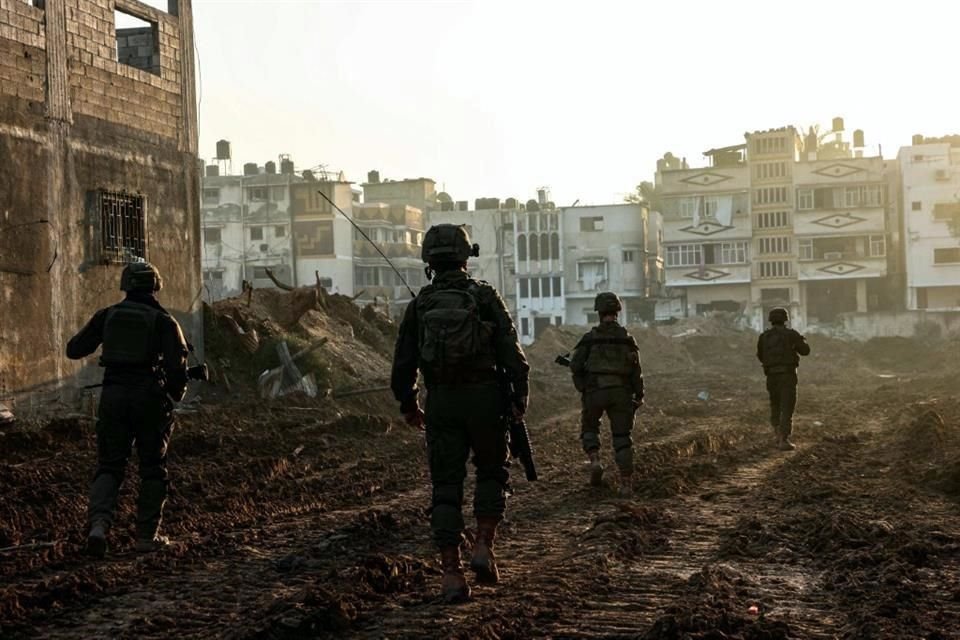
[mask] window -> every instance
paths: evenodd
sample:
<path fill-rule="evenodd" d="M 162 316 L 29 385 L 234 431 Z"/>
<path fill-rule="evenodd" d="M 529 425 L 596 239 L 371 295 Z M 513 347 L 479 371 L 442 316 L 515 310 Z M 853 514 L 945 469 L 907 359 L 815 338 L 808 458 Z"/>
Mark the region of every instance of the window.
<path fill-rule="evenodd" d="M 551 297 L 550 286 L 551 288 L 551 278 L 547 277 L 540 278 L 540 286 L 541 296 L 545 298 Z M 551 295 L 557 295 L 556 293 Z"/>
<path fill-rule="evenodd" d="M 700 244 L 686 244 L 678 245 L 668 246 L 666 255 L 668 267 L 687 266 L 700 266 L 703 255 Z"/>
<path fill-rule="evenodd" d="M 251 187 L 247 189 L 248 199 L 252 201 L 264 201 L 268 200 L 269 194 L 269 189 L 266 187 Z"/>
<path fill-rule="evenodd" d="M 580 220 L 580 232 L 587 232 L 604 231 L 604 221 L 603 217 L 582 217 Z"/>
<path fill-rule="evenodd" d="M 202 194 L 202 198 L 203 204 L 218 204 L 220 197 L 220 188 L 204 188 Z"/>
<path fill-rule="evenodd" d="M 960 202 L 956 202 L 952 203 L 936 203 L 934 206 L 933 216 L 934 220 L 954 222 L 960 218 Z"/>
<path fill-rule="evenodd" d="M 319 279 L 320 286 L 327 290 L 332 289 L 333 285 L 332 278 L 328 277 L 322 277 L 322 275 Z"/>
<path fill-rule="evenodd" d="M 334 254 L 334 232 L 332 220 L 318 220 L 316 221 L 295 221 L 293 228 L 294 239 L 296 244 L 296 255 L 301 258 L 326 257 Z"/>
<path fill-rule="evenodd" d="M 275 202 L 280 202 L 286 199 L 286 190 L 284 186 L 275 186 L 271 188 L 271 200 Z"/>
<path fill-rule="evenodd" d="M 264 235 L 263 232 L 263 227 L 259 226 L 250 227 L 250 237 L 251 241 L 256 241 L 263 240 Z"/>
<path fill-rule="evenodd" d="M 520 278 L 519 281 L 519 294 L 521 298 L 529 298 L 529 284 L 527 278 Z"/>
<path fill-rule="evenodd" d="M 558 327 L 562 325 L 563 320 L 561 316 L 555 316 L 554 319 L 554 325 Z"/>
<path fill-rule="evenodd" d="M 635 260 L 635 250 L 626 250 L 622 252 L 622 261 L 625 263 L 633 263 Z"/>
<path fill-rule="evenodd" d="M 205 282 L 219 283 L 223 281 L 223 270 L 204 270 L 203 274 L 203 278 Z"/>
<path fill-rule="evenodd" d="M 787 141 L 785 137 L 781 136 L 779 137 L 761 138 L 754 140 L 754 148 L 757 153 L 784 153 L 787 148 Z"/>
<path fill-rule="evenodd" d="M 278 225 L 274 227 L 274 236 L 277 238 L 281 238 L 286 236 L 286 227 L 282 225 Z"/>
<path fill-rule="evenodd" d="M 551 247 L 550 238 L 548 233 L 542 233 L 540 236 L 540 255 L 542 260 L 547 260 L 551 259 L 550 249 Z"/>
<path fill-rule="evenodd" d="M 115 19 L 116 59 L 119 63 L 137 68 L 157 76 L 161 75 L 161 62 L 160 58 L 158 24 L 119 10 L 114 10 Z"/>
<path fill-rule="evenodd" d="M 562 277 L 553 277 L 553 284 L 552 282 L 553 290 L 553 297 L 560 297 L 563 295 L 562 282 Z"/>
<path fill-rule="evenodd" d="M 559 260 L 560 258 L 560 241 L 559 234 L 555 232 L 550 234 L 550 245 L 551 255 L 554 259 Z"/>
<path fill-rule="evenodd" d="M 757 214 L 756 223 L 758 228 L 785 228 L 790 226 L 788 211 L 776 211 L 774 212 L 765 212 Z"/>
<path fill-rule="evenodd" d="M 540 284 L 540 280 L 537 278 L 531 278 L 529 282 L 530 292 L 530 298 L 537 298 L 541 297 Z"/>
<path fill-rule="evenodd" d="M 606 281 L 607 277 L 607 264 L 605 260 L 592 260 L 577 262 L 577 278 L 583 285 L 584 290 L 593 290 Z"/>
<path fill-rule="evenodd" d="M 918 309 L 928 309 L 928 301 L 927 288 L 923 287 L 919 287 L 916 289 L 917 299 L 917 305 Z"/>
<path fill-rule="evenodd" d="M 143 196 L 123 193 L 100 191 L 98 195 L 102 254 L 101 258 L 103 262 L 126 263 L 146 258 L 145 208 Z"/>
<path fill-rule="evenodd" d="M 772 278 L 789 277 L 791 274 L 791 263 L 788 261 L 764 261 L 758 263 L 759 271 L 759 277 L 764 278 Z"/>
<path fill-rule="evenodd" d="M 540 259 L 540 254 L 539 249 L 540 247 L 537 234 L 530 233 L 529 238 L 529 259 L 535 261 Z"/>
<path fill-rule="evenodd" d="M 755 177 L 758 179 L 768 179 L 785 177 L 787 174 L 786 161 L 779 161 L 777 162 L 770 162 L 760 163 L 755 166 Z"/>
<path fill-rule="evenodd" d="M 870 255 L 872 257 L 886 257 L 886 247 L 885 236 L 881 235 L 869 235 Z"/>
<path fill-rule="evenodd" d="M 559 216 L 556 214 L 551 214 L 548 216 L 549 228 L 552 231 L 557 231 L 559 227 Z"/>
<path fill-rule="evenodd" d="M 221 242 L 221 229 L 216 227 L 208 227 L 203 229 L 203 236 L 205 244 L 213 244 Z"/>
<path fill-rule="evenodd" d="M 911 209 L 914 211 L 921 211 L 922 209 L 922 202 L 920 201 L 913 201 L 912 204 Z"/>
<path fill-rule="evenodd" d="M 753 193 L 754 200 L 754 204 L 760 205 L 773 204 L 782 204 L 787 203 L 787 187 L 767 187 L 765 188 L 755 189 Z"/>
<path fill-rule="evenodd" d="M 760 239 L 760 254 L 784 254 L 790 252 L 790 238 L 786 237 L 765 237 Z"/>
<path fill-rule="evenodd" d="M 524 336 L 529 336 L 529 318 L 521 318 L 521 334 Z"/>
<path fill-rule="evenodd" d="M 797 192 L 797 207 L 801 210 L 812 210 L 814 207 L 814 193 L 813 189 L 799 189 Z"/>
<path fill-rule="evenodd" d="M 814 260 L 813 240 L 811 239 L 798 239 L 799 260 Z"/>
<path fill-rule="evenodd" d="M 355 278 L 357 286 L 380 286 L 380 270 L 376 267 L 355 267 Z"/>
<path fill-rule="evenodd" d="M 960 247 L 952 247 L 948 248 L 934 248 L 934 264 L 947 264 L 960 263 Z"/>
<path fill-rule="evenodd" d="M 527 243 L 526 236 L 522 233 L 517 236 L 517 259 L 521 261 L 527 261 Z"/>
<path fill-rule="evenodd" d="M 721 243 L 721 264 L 742 264 L 748 262 L 748 241 L 736 241 L 738 242 Z"/>

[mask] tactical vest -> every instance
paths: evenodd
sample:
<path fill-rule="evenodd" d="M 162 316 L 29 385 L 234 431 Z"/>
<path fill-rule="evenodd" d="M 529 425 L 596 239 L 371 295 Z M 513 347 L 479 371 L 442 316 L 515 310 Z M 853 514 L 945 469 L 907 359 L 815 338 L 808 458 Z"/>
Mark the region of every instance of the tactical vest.
<path fill-rule="evenodd" d="M 113 306 L 107 311 L 103 331 L 103 341 L 100 362 L 102 366 L 109 367 L 149 368 L 155 366 L 158 360 L 158 350 L 156 325 L 160 311 L 147 305 L 134 302 L 128 300 Z"/>
<path fill-rule="evenodd" d="M 577 344 L 588 349 L 584 367 L 587 375 L 587 388 L 602 388 L 622 386 L 630 386 L 629 378 L 639 365 L 639 357 L 637 343 L 621 326 L 615 333 L 600 332 L 595 328 Z"/>
<path fill-rule="evenodd" d="M 419 366 L 430 382 L 462 382 L 479 381 L 479 373 L 487 373 L 492 381 L 495 373 L 496 362 L 493 343 L 493 323 L 482 321 L 478 301 L 479 285 L 471 283 L 465 288 L 428 286 L 421 291 L 415 302 L 419 329 Z"/>
<path fill-rule="evenodd" d="M 762 353 L 762 362 L 765 372 L 772 373 L 788 372 L 795 369 L 799 363 L 799 358 L 795 352 L 790 331 L 782 327 L 775 327 L 766 331 L 761 335 Z"/>

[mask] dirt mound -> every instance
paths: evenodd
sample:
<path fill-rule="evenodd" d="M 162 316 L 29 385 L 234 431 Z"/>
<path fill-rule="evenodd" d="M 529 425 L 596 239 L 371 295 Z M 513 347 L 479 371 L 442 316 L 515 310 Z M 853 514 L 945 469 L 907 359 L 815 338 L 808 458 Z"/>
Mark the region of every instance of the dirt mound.
<path fill-rule="evenodd" d="M 327 344 L 296 362 L 302 374 L 313 374 L 320 389 L 374 385 L 388 380 L 396 329 L 388 317 L 372 306 L 360 308 L 349 297 L 329 294 L 314 288 L 300 288 L 292 291 L 259 288 L 248 294 L 219 301 L 205 308 L 206 358 L 213 366 L 214 380 L 234 388 L 250 390 L 256 386 L 257 377 L 264 371 L 282 364 L 276 349 L 284 341 L 293 354 L 325 337 Z"/>

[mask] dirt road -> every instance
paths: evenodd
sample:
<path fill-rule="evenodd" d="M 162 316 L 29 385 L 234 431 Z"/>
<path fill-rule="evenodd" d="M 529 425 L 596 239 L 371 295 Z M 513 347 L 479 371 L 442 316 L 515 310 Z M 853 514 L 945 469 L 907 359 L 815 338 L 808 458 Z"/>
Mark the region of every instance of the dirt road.
<path fill-rule="evenodd" d="M 439 572 L 425 517 L 428 499 L 422 438 L 387 417 L 332 408 L 207 407 L 182 419 L 174 444 L 175 487 L 165 529 L 179 542 L 173 550 L 151 557 L 132 555 L 130 526 L 121 527 L 110 560 L 97 564 L 80 557 L 85 486 L 92 460 L 90 424 L 79 420 L 58 421 L 35 433 L 11 432 L 1 437 L 0 547 L 52 542 L 51 546 L 14 549 L 0 553 L 0 636 L 14 638 L 291 638 L 318 637 L 397 638 L 960 638 L 960 408 L 955 367 L 920 371 L 911 363 L 862 366 L 853 375 L 813 360 L 805 373 L 797 430 L 798 452 L 780 453 L 771 448 L 759 375 L 717 376 L 729 357 L 699 350 L 701 370 L 649 374 L 650 394 L 636 431 L 638 486 L 634 499 L 619 500 L 611 488 L 589 489 L 578 444 L 575 407 L 556 379 L 543 380 L 531 424 L 542 480 L 529 484 L 515 472 L 509 513 L 497 551 L 504 580 L 495 588 L 477 587 L 468 605 L 444 607 L 434 598 Z M 120 518 L 130 523 L 133 503 L 125 500 Z M 710 400 L 697 400 L 700 390 L 709 390 Z M 385 416 L 394 406 L 382 398 Z"/>

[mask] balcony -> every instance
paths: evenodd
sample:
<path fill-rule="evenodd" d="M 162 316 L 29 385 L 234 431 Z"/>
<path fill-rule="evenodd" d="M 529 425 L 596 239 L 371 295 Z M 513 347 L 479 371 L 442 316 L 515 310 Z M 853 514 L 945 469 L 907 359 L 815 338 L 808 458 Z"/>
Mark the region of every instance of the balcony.
<path fill-rule="evenodd" d="M 672 266 L 665 269 L 667 287 L 679 287 L 751 283 L 751 264 L 735 264 L 731 265 L 678 266 Z"/>

